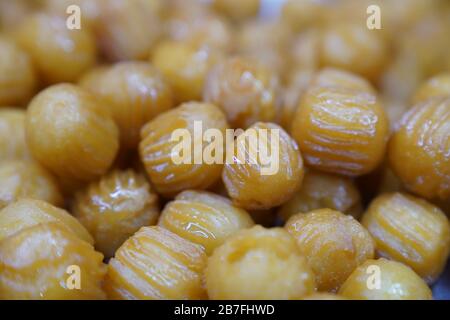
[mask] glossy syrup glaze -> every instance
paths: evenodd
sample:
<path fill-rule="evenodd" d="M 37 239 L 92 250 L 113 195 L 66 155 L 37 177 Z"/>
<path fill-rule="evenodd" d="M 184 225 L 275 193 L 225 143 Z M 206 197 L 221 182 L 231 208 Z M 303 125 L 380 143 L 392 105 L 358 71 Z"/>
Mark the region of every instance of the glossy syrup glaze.
<path fill-rule="evenodd" d="M 207 254 L 211 254 L 213 250 L 222 244 L 226 239 L 242 229 L 248 228 L 254 224 L 249 214 L 244 210 L 232 205 L 231 201 L 224 197 L 209 192 L 199 191 L 184 191 L 177 196 L 174 201 L 167 204 L 162 212 L 158 225 L 171 231 L 186 239 L 204 247 Z"/>
<path fill-rule="evenodd" d="M 202 272 L 206 264 L 206 255 L 202 247 L 194 244 L 160 227 L 143 227 L 133 236 L 126 241 L 117 251 L 114 258 L 110 260 L 105 285 L 105 289 L 110 299 L 201 299 L 207 297 L 202 284 Z"/>
<path fill-rule="evenodd" d="M 143 226 L 148 226 L 156 223 L 159 212 L 158 197 L 142 174 L 139 174 L 130 169 L 125 171 L 116 170 L 103 177 L 98 181 L 91 184 L 77 195 L 72 206 L 72 211 L 74 215 L 89 231 L 93 236 L 95 240 L 95 247 L 107 257 L 111 257 L 121 244 Z"/>

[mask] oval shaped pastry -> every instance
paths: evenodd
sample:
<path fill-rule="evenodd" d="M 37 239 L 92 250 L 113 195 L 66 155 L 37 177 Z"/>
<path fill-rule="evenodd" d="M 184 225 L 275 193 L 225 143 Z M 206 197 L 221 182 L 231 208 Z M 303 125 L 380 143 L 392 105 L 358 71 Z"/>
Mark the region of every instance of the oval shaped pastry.
<path fill-rule="evenodd" d="M 174 94 L 177 102 L 179 103 L 196 100 L 201 100 L 203 89 L 207 74 L 211 67 L 218 62 L 222 55 L 220 51 L 206 47 L 200 47 L 186 42 L 174 41 L 165 41 L 158 44 L 153 51 L 151 60 L 155 67 L 159 69 L 173 88 Z"/>
<path fill-rule="evenodd" d="M 403 116 L 396 130 L 389 141 L 388 156 L 391 167 L 404 184 L 408 190 L 416 194 L 429 199 L 435 198 L 448 199 L 450 194 L 450 98 L 438 98 L 427 100 L 415 106 Z"/>
<path fill-rule="evenodd" d="M 173 196 L 184 190 L 191 189 L 205 189 L 213 184 L 219 179 L 222 168 L 224 148 L 223 141 L 214 143 L 217 147 L 216 152 L 219 157 L 218 161 L 207 162 L 206 159 L 197 159 L 198 154 L 194 150 L 194 145 L 201 146 L 200 151 L 203 155 L 210 144 L 202 141 L 203 137 L 201 133 L 211 129 L 225 138 L 225 131 L 228 127 L 225 116 L 219 108 L 212 104 L 197 102 L 184 103 L 176 108 L 160 115 L 145 125 L 141 131 L 141 141 L 139 147 L 140 157 L 151 181 L 157 192 L 165 196 Z M 180 146 L 189 146 L 188 155 L 177 151 Z M 174 156 L 182 155 L 177 161 Z M 181 133 L 178 137 L 176 133 Z"/>
<path fill-rule="evenodd" d="M 213 103 L 220 107 L 225 113 L 229 122 L 232 127 L 245 129 L 256 122 L 261 121 L 275 121 L 281 106 L 280 102 L 281 96 L 278 80 L 274 73 L 269 69 L 264 66 L 246 58 L 236 57 L 232 57 L 227 59 L 213 67 L 208 74 L 203 93 L 203 100 Z"/>
<path fill-rule="evenodd" d="M 372 91 L 349 88 L 347 82 L 333 86 L 311 85 L 303 97 L 292 122 L 292 135 L 298 143 L 307 165 L 322 171 L 351 176 L 357 176 L 369 173 L 379 165 L 383 158 L 388 137 L 389 129 L 388 119 L 377 97 Z"/>
<path fill-rule="evenodd" d="M 158 225 L 167 229 L 188 240 L 204 247 L 207 254 L 211 254 L 215 248 L 222 244 L 226 239 L 241 229 L 249 228 L 254 224 L 252 219 L 246 211 L 237 207 L 233 206 L 230 200 L 224 197 L 209 192 L 199 191 L 184 191 L 177 196 L 174 201 L 168 203 L 162 212 Z"/>
<path fill-rule="evenodd" d="M 309 265 L 315 274 L 318 287 L 318 290 L 335 292 L 338 289 L 355 268 L 367 260 L 374 257 L 374 243 L 368 231 L 357 221 L 352 217 L 330 209 L 318 209 L 305 214 L 301 213 L 293 216 L 289 219 L 285 226 L 286 230 L 296 239 L 301 252 L 306 258 Z"/>
<path fill-rule="evenodd" d="M 16 299 L 21 300 L 28 299 L 35 300 L 39 299 L 50 300 L 106 299 L 102 287 L 103 278 L 106 272 L 106 266 L 102 263 L 103 255 L 95 251 L 92 246 L 58 224 L 49 223 L 35 225 L 18 232 L 0 242 L 0 299 Z"/>
<path fill-rule="evenodd" d="M 280 228 L 266 229 L 260 226 L 256 226 L 250 229 L 243 230 L 231 237 L 221 246 L 217 248 L 209 259 L 205 275 L 207 292 L 210 299 L 221 300 L 231 299 L 238 300 L 261 299 L 265 300 L 278 299 L 284 300 L 288 299 L 292 300 L 299 299 L 315 291 L 314 274 L 307 264 L 305 259 L 300 253 L 293 238 L 284 230 Z"/>
<path fill-rule="evenodd" d="M 304 171 L 302 158 L 295 141 L 279 126 L 275 124 L 258 122 L 241 134 L 237 138 L 227 151 L 227 160 L 222 175 L 223 181 L 228 193 L 235 204 L 246 209 L 268 209 L 279 205 L 288 200 L 299 188 L 303 178 Z"/>
<path fill-rule="evenodd" d="M 80 29 L 70 30 L 66 24 L 66 17 L 54 14 L 42 13 L 37 13 L 26 19 L 18 28 L 16 35 L 17 42 L 26 50 L 31 57 L 36 67 L 39 77 L 47 84 L 54 84 L 62 82 L 72 82 L 77 80 L 84 72 L 96 64 L 97 53 L 95 39 L 91 29 L 86 26 Z"/>
<path fill-rule="evenodd" d="M 107 171 L 113 162 L 119 147 L 118 130 L 106 107 L 90 93 L 74 85 L 68 84 L 59 84 L 48 88 L 37 95 L 30 104 L 27 112 L 26 123 L 26 135 L 28 145 L 34 158 L 60 178 L 83 182 L 93 180 L 102 175 Z"/>
<path fill-rule="evenodd" d="M 206 264 L 206 254 L 201 247 L 192 243 L 161 227 L 143 227 L 133 236 L 126 241 L 117 251 L 114 258 L 110 260 L 107 277 L 105 281 L 105 289 L 110 299 L 202 299 L 206 297 L 202 282 L 203 270 Z"/>
<path fill-rule="evenodd" d="M 119 129 L 120 133 L 121 147 L 126 150 L 136 148 L 140 139 L 140 130 L 143 125 L 159 114 L 168 110 L 173 107 L 173 103 L 172 92 L 169 85 L 159 72 L 154 67 L 147 63 L 143 62 L 122 62 L 111 66 L 93 70 L 93 75 L 87 74 L 85 81 L 81 80 L 82 86 L 101 98 L 104 104 L 108 106 L 111 114 Z"/>
<path fill-rule="evenodd" d="M 162 24 L 157 10 L 155 10 L 154 1 L 140 0 L 129 1 L 117 0 L 110 0 L 108 1 L 95 1 L 98 5 L 98 16 L 95 26 L 97 42 L 103 55 L 110 61 L 141 60 L 146 59 L 153 46 L 162 34 Z"/>
<path fill-rule="evenodd" d="M 356 269 L 348 278 L 339 290 L 339 294 L 350 299 L 359 300 L 432 300 L 432 292 L 425 282 L 410 268 L 398 262 L 387 260 L 382 258 L 375 260 L 368 260 Z M 379 276 L 376 282 L 372 280 L 377 274 Z M 370 283 L 370 288 L 367 284 Z"/>
<path fill-rule="evenodd" d="M 345 21 L 341 21 L 336 23 L 332 23 L 323 31 L 319 53 L 322 66 L 326 66 L 340 68 L 353 72 L 373 81 L 377 80 L 389 60 L 389 52 L 388 47 L 384 38 L 381 34 L 368 29 L 365 24 Z"/>
<path fill-rule="evenodd" d="M 158 197 L 153 191 L 150 185 L 142 175 L 131 170 L 121 171 L 116 170 L 101 178 L 99 181 L 90 184 L 87 189 L 77 194 L 72 207 L 72 212 L 89 231 L 93 236 L 95 240 L 95 247 L 107 257 L 111 257 L 120 245 L 142 227 L 151 225 L 156 223 L 159 212 Z"/>
<path fill-rule="evenodd" d="M 434 282 L 443 270 L 450 253 L 450 224 L 444 213 L 437 207 L 425 200 L 401 193 L 391 193 L 378 196 L 372 202 L 362 218 L 362 223 L 370 232 L 375 242 L 378 255 L 401 262 L 410 267 L 429 283 Z"/>

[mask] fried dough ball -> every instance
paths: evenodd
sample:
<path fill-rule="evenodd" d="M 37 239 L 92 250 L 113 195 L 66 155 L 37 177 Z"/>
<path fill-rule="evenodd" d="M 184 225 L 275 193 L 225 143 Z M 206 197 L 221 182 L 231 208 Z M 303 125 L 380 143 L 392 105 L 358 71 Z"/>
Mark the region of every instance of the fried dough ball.
<path fill-rule="evenodd" d="M 160 18 L 156 9 L 152 4 L 152 1 L 144 0 L 135 0 L 131 1 L 125 0 L 109 0 L 99 2 L 99 16 L 96 28 L 96 36 L 103 55 L 110 61 L 135 60 L 145 60 L 153 46 L 161 35 L 162 30 Z"/>
<path fill-rule="evenodd" d="M 234 20 L 244 20 L 256 16 L 260 8 L 261 4 L 261 0 L 212 0 L 212 4 L 215 9 L 219 12 L 225 15 Z"/>
<path fill-rule="evenodd" d="M 93 236 L 95 240 L 95 248 L 107 257 L 113 256 L 115 251 L 131 236 L 143 226 L 148 226 L 156 223 L 159 212 L 158 201 L 158 197 L 154 192 L 144 176 L 131 170 L 121 171 L 116 170 L 103 177 L 97 182 L 90 184 L 87 189 L 79 193 L 76 197 L 72 207 L 72 211 L 74 215 L 89 231 Z"/>
<path fill-rule="evenodd" d="M 310 84 L 311 86 L 328 87 L 337 87 L 352 90 L 371 93 L 376 95 L 376 92 L 372 85 L 364 78 L 352 73 L 348 72 L 344 70 L 330 67 L 326 67 L 321 70 L 311 79 Z"/>
<path fill-rule="evenodd" d="M 171 197 L 182 191 L 189 189 L 205 189 L 217 182 L 221 174 L 223 159 L 220 155 L 220 149 L 223 153 L 224 146 L 217 141 L 213 145 L 219 156 L 219 162 L 197 161 L 193 145 L 202 145 L 201 151 L 205 153 L 210 144 L 201 142 L 202 136 L 193 132 L 201 129 L 204 133 L 207 129 L 214 129 L 224 137 L 225 131 L 228 127 L 225 116 L 219 108 L 212 104 L 197 102 L 189 102 L 181 105 L 156 117 L 145 125 L 141 131 L 141 141 L 139 147 L 140 157 L 151 181 L 157 192 L 167 197 Z M 189 148 L 186 153 L 179 150 L 181 145 L 183 150 L 186 144 Z M 179 137 L 175 135 L 181 133 Z M 200 128 L 195 129 L 196 125 Z"/>
<path fill-rule="evenodd" d="M 301 31 L 306 29 L 310 27 L 319 26 L 323 24 L 326 20 L 328 8 L 329 4 L 320 1 L 312 0 L 288 0 L 284 1 L 281 14 L 282 14 L 282 19 L 295 31 Z"/>
<path fill-rule="evenodd" d="M 211 254 L 215 248 L 219 246 L 228 238 L 240 230 L 251 227 L 254 224 L 249 214 L 244 210 L 234 206 L 229 199 L 212 193 L 201 191 L 184 191 L 177 196 L 174 201 L 168 203 L 162 212 L 158 225 L 165 228 L 190 241 L 204 247 L 207 254 Z"/>
<path fill-rule="evenodd" d="M 229 195 L 236 205 L 249 210 L 269 209 L 285 202 L 300 188 L 304 173 L 303 162 L 300 152 L 296 143 L 282 128 L 275 124 L 258 122 L 237 137 L 227 151 L 227 160 L 222 173 L 222 179 Z"/>
<path fill-rule="evenodd" d="M 0 0 L 0 30 L 8 32 L 12 30 L 19 24 L 24 20 L 29 17 L 30 14 L 33 13 L 39 3 L 38 1 L 30 0 L 16 0 L 12 1 L 8 0 Z"/>
<path fill-rule="evenodd" d="M 169 85 L 160 73 L 154 67 L 147 63 L 143 62 L 121 62 L 109 67 L 93 69 L 93 75 L 87 74 L 85 79 L 80 82 L 84 83 L 84 87 L 102 99 L 103 103 L 107 105 L 119 129 L 120 133 L 121 147 L 125 150 L 133 149 L 137 147 L 140 139 L 140 130 L 143 125 L 159 114 L 168 110 L 173 107 L 173 98 L 172 91 Z"/>
<path fill-rule="evenodd" d="M 390 193 L 378 196 L 370 205 L 362 219 L 362 223 L 369 231 L 375 241 L 377 254 L 380 256 L 399 261 L 410 267 L 429 283 L 434 282 L 443 270 L 450 253 L 450 224 L 444 213 L 437 207 L 422 199 L 400 193 Z"/>
<path fill-rule="evenodd" d="M 209 259 L 205 273 L 206 285 L 209 298 L 215 300 L 219 299 L 223 300 L 232 299 L 240 300 L 257 299 L 287 299 L 291 300 L 300 299 L 307 295 L 312 294 L 315 290 L 314 274 L 308 266 L 303 256 L 299 253 L 294 240 L 287 232 L 280 228 L 266 229 L 260 226 L 256 226 L 250 229 L 243 230 L 231 237 L 221 246 L 217 248 Z"/>
<path fill-rule="evenodd" d="M 432 292 L 425 282 L 410 268 L 398 262 L 392 261 L 382 258 L 375 260 L 368 260 L 354 271 L 348 278 L 339 290 L 339 294 L 347 298 L 357 300 L 432 300 Z"/>
<path fill-rule="evenodd" d="M 283 103 L 279 119 L 280 124 L 287 132 L 291 132 L 291 128 L 294 117 L 301 99 L 302 98 L 310 83 L 315 74 L 316 73 L 312 70 L 297 69 L 299 70 L 292 71 L 289 75 L 284 88 L 283 97 Z"/>
<path fill-rule="evenodd" d="M 408 190 L 427 199 L 439 198 L 444 200 L 450 198 L 450 97 L 446 98 L 438 98 L 427 100 L 416 105 L 403 116 L 390 140 L 388 148 L 388 157 L 391 168 L 400 179 Z"/>
<path fill-rule="evenodd" d="M 295 238 L 299 247 L 300 251 L 307 259 L 308 264 L 316 275 L 317 286 L 318 290 L 324 291 L 335 292 L 353 271 L 356 268 L 367 260 L 374 257 L 374 243 L 368 231 L 357 221 L 352 217 L 330 209 L 318 209 L 305 214 L 301 213 L 293 216 L 289 219 L 285 226 L 286 230 Z"/>
<path fill-rule="evenodd" d="M 105 299 L 105 295 L 102 289 L 103 278 L 106 272 L 106 268 L 102 261 L 104 256 L 94 250 L 92 245 L 80 239 L 56 223 L 34 225 L 16 233 L 0 242 L 0 299 L 35 299 L 56 300 Z"/>
<path fill-rule="evenodd" d="M 379 34 L 368 29 L 364 24 L 356 23 L 341 22 L 331 24 L 322 34 L 320 57 L 321 65 L 332 67 L 341 68 L 360 75 L 373 81 L 377 80 L 387 63 L 389 54 L 388 48 L 383 37 Z"/>
<path fill-rule="evenodd" d="M 195 5 L 188 8 L 183 7 L 181 10 L 175 10 L 168 18 L 166 29 L 169 40 L 187 43 L 196 47 L 211 48 L 209 49 L 218 50 L 222 52 L 229 52 L 233 49 L 234 43 L 233 34 L 231 26 L 221 17 L 203 9 L 195 9 Z"/>
<path fill-rule="evenodd" d="M 245 129 L 259 121 L 275 121 L 281 106 L 281 94 L 278 79 L 272 71 L 264 66 L 254 61 L 241 57 L 231 57 L 216 65 L 211 69 L 207 77 L 203 93 L 203 97 L 205 101 L 213 103 L 223 109 L 231 126 L 235 128 L 240 128 Z"/>
<path fill-rule="evenodd" d="M 174 93 L 177 103 L 201 99 L 204 85 L 207 74 L 211 67 L 217 63 L 221 58 L 222 54 L 217 50 L 206 47 L 198 47 L 187 42 L 173 41 L 165 41 L 158 44 L 153 51 L 151 60 L 155 67 L 159 69 L 173 88 Z"/>
<path fill-rule="evenodd" d="M 352 76 L 344 77 L 340 76 L 335 78 L 329 76 L 336 72 L 327 72 L 328 85 L 324 85 L 324 81 L 320 75 L 307 90 L 303 97 L 297 110 L 292 125 L 292 135 L 298 143 L 307 165 L 322 171 L 350 176 L 359 176 L 371 172 L 382 162 L 385 152 L 389 129 L 388 119 L 380 103 L 379 99 L 365 80 Z M 316 80 L 318 85 L 313 85 Z"/>
<path fill-rule="evenodd" d="M 60 84 L 47 88 L 36 96 L 29 105 L 26 120 L 26 129 L 27 143 L 34 158 L 61 179 L 82 182 L 93 180 L 102 175 L 107 171 L 113 162 L 119 146 L 118 135 L 118 130 L 106 107 L 90 93 L 74 85 L 66 84 Z"/>
<path fill-rule="evenodd" d="M 236 43 L 236 52 L 240 55 L 248 59 L 253 60 L 269 68 L 281 76 L 283 75 L 286 70 L 289 61 L 284 57 L 290 45 L 292 33 L 290 29 L 285 24 L 280 21 L 266 21 L 259 19 L 255 19 L 245 23 L 241 26 L 240 31 L 237 35 Z"/>
<path fill-rule="evenodd" d="M 147 299 L 151 300 L 160 299 L 204 299 L 206 295 L 202 283 L 202 276 L 207 257 L 202 247 L 192 243 L 161 227 L 143 227 L 120 247 L 109 263 L 108 272 L 105 282 L 105 290 L 110 299 Z"/>
<path fill-rule="evenodd" d="M 66 19 L 64 16 L 42 13 L 37 13 L 24 21 L 18 28 L 16 36 L 17 41 L 28 53 L 32 59 L 41 78 L 47 84 L 53 84 L 61 82 L 74 82 L 85 72 L 96 64 L 97 53 L 94 35 L 88 27 L 71 30 L 66 27 Z"/>

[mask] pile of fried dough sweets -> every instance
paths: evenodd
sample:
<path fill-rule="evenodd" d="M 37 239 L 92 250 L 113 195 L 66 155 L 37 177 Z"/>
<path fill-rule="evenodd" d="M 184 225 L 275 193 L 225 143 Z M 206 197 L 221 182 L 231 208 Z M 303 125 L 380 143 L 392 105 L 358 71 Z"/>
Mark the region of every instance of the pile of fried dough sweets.
<path fill-rule="evenodd" d="M 285 0 L 278 13 L 265 9 L 262 0 L 0 0 L 0 299 L 433 299 L 432 288 L 444 271 L 450 252 L 450 4 L 447 0 Z M 242 137 L 255 131 L 278 132 L 279 141 L 277 171 L 261 175 L 261 158 L 251 161 L 173 163 L 173 132 L 181 128 L 194 135 L 194 122 L 225 136 L 229 129 L 240 129 Z M 252 145 L 236 136 L 222 156 L 235 151 L 245 154 L 262 154 L 274 141 L 260 134 Z M 368 27 L 368 6 L 379 8 L 381 29 Z"/>

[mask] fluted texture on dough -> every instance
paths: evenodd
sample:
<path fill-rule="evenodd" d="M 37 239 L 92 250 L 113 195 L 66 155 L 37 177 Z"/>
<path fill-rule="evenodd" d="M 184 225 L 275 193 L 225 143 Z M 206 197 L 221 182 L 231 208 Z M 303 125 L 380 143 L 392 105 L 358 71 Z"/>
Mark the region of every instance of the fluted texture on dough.
<path fill-rule="evenodd" d="M 249 214 L 244 210 L 234 206 L 229 199 L 212 193 L 199 191 L 184 191 L 177 196 L 174 201 L 168 203 L 162 212 L 159 222 L 159 225 L 169 230 L 190 241 L 198 244 L 204 247 L 207 253 L 211 254 L 214 249 L 220 245 L 229 237 L 241 229 L 248 228 L 254 224 Z"/>
<path fill-rule="evenodd" d="M 393 170 L 409 190 L 423 197 L 430 199 L 434 198 L 449 199 L 450 195 L 450 97 L 431 99 L 418 104 L 403 116 L 389 143 L 388 154 L 389 160 Z"/>
<path fill-rule="evenodd" d="M 202 283 L 203 270 L 206 264 L 206 254 L 201 247 L 192 243 L 161 227 L 143 227 L 120 247 L 115 256 L 110 262 L 105 287 L 108 297 L 112 299 L 202 299 L 206 298 L 205 292 Z"/>
<path fill-rule="evenodd" d="M 119 246 L 143 226 L 148 226 L 156 223 L 159 212 L 158 201 L 158 196 L 153 191 L 143 175 L 138 174 L 131 170 L 121 171 L 116 170 L 101 178 L 99 182 L 94 182 L 76 196 L 72 209 L 73 213 L 90 232 L 93 236 L 95 240 L 95 247 L 107 257 L 111 257 Z"/>
<path fill-rule="evenodd" d="M 389 130 L 388 121 L 383 109 L 380 104 L 378 98 L 372 92 L 352 89 L 345 86 L 311 86 L 305 94 L 297 110 L 292 127 L 292 134 L 298 143 L 307 164 L 312 167 L 327 172 L 353 176 L 363 175 L 375 169 L 381 162 L 384 154 Z"/>
<path fill-rule="evenodd" d="M 363 225 L 368 229 L 375 241 L 377 253 L 381 256 L 401 262 L 409 266 L 429 283 L 437 279 L 444 268 L 450 252 L 450 225 L 446 216 L 439 208 L 424 200 L 405 194 L 395 193 L 378 196 L 370 205 L 362 220 Z"/>
<path fill-rule="evenodd" d="M 166 196 L 172 196 L 184 190 L 191 189 L 204 189 L 210 186 L 218 180 L 223 166 L 222 164 L 208 164 L 203 161 L 201 164 L 194 164 L 193 147 L 192 150 L 191 164 L 175 164 L 172 158 L 173 150 L 180 142 L 175 140 L 171 140 L 171 136 L 174 131 L 178 129 L 183 129 L 188 130 L 193 143 L 196 138 L 194 134 L 194 121 L 200 121 L 203 131 L 214 128 L 219 130 L 225 138 L 225 131 L 228 127 L 225 116 L 217 106 L 211 104 L 192 102 L 183 104 L 175 109 L 169 111 L 158 116 L 143 127 L 141 131 L 141 140 L 139 148 L 141 160 L 152 183 L 158 192 Z M 204 149 L 207 144 L 200 141 L 195 141 L 195 143 L 202 144 Z"/>

